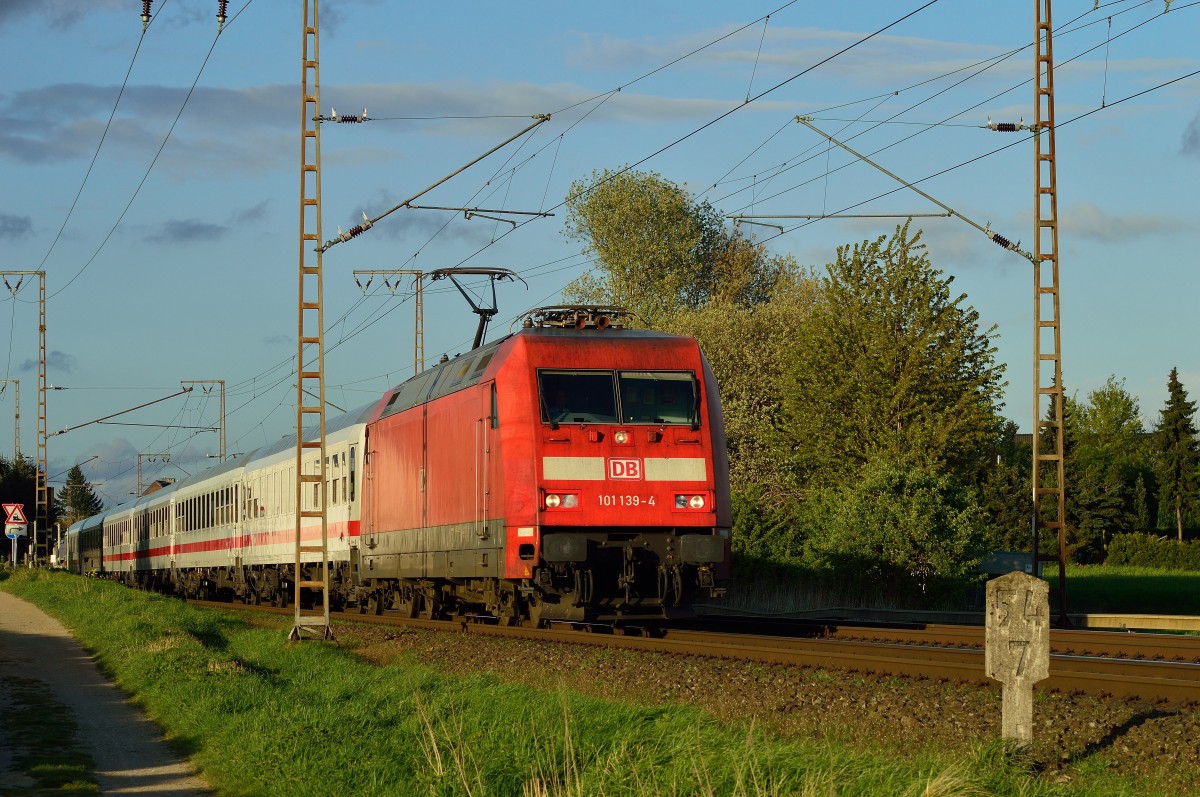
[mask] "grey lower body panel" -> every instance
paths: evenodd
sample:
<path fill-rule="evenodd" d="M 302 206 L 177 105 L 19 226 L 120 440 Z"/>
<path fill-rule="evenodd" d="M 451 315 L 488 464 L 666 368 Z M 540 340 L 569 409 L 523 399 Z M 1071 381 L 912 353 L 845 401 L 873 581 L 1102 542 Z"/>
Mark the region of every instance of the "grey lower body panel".
<path fill-rule="evenodd" d="M 504 547 L 503 520 L 491 519 L 486 526 L 476 523 L 465 523 L 419 529 L 387 531 L 364 535 L 360 558 L 360 573 L 367 578 L 407 578 L 411 579 L 500 577 L 503 573 Z"/>

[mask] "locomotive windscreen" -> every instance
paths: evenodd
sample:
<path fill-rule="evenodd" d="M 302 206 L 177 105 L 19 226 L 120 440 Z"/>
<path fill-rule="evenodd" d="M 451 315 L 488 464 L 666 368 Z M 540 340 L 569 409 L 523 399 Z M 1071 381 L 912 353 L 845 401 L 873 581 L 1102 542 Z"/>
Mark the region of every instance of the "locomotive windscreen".
<path fill-rule="evenodd" d="M 543 370 L 538 373 L 542 422 L 565 423 L 689 424 L 695 426 L 698 411 L 697 388 L 694 374 L 689 371 L 651 371 Z"/>

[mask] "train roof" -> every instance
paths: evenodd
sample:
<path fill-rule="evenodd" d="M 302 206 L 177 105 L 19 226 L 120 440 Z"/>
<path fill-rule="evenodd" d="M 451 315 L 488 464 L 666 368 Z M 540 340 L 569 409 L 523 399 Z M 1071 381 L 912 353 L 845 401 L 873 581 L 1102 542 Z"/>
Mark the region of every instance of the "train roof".
<path fill-rule="evenodd" d="M 339 432 L 370 420 L 378 399 L 326 421 L 326 438 Z M 286 450 L 296 448 L 296 437 L 294 433 L 285 436 L 278 441 L 254 450 L 248 453 L 241 465 L 252 465 L 272 457 Z M 315 438 L 319 429 L 315 425 L 305 429 L 304 435 L 306 439 Z"/>
<path fill-rule="evenodd" d="M 687 340 L 686 336 L 646 329 L 633 329 L 616 326 L 598 327 L 592 322 L 581 327 L 553 325 L 530 325 L 464 354 L 459 354 L 399 384 L 388 393 L 379 418 L 384 418 L 473 385 L 481 381 L 497 351 L 510 341 L 527 337 L 557 339 L 588 340 L 607 339 L 624 341 L 635 340 Z"/>

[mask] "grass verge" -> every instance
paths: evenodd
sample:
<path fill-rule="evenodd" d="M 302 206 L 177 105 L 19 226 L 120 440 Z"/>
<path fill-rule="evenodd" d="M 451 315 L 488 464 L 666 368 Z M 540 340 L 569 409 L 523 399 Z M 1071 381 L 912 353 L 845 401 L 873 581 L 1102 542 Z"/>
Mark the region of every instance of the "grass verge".
<path fill-rule="evenodd" d="M 283 629 L 252 627 L 239 618 L 191 607 L 178 601 L 67 575 L 23 572 L 10 576 L 2 587 L 43 607 L 66 624 L 121 687 L 133 693 L 178 748 L 188 751 L 217 792 L 224 795 L 518 795 L 522 797 L 735 795 L 897 795 L 956 797 L 979 795 L 1145 795 L 1147 791 L 1108 776 L 1056 785 L 1030 774 L 1028 763 L 995 740 L 980 740 L 966 756 L 926 748 L 915 738 L 911 755 L 826 740 L 785 740 L 751 725 L 725 726 L 693 707 L 628 705 L 565 691 L 547 692 L 504 683 L 490 676 L 448 677 L 409 661 L 380 668 L 330 644 L 310 643 L 287 646 Z"/>
<path fill-rule="evenodd" d="M 1129 566 L 1089 565 L 1069 565 L 1067 569 L 1067 598 L 1069 611 L 1076 613 L 1115 613 L 1138 614 L 1200 615 L 1200 574 Z M 1057 571 L 1047 567 L 1046 574 L 1053 593 L 1057 586 Z"/>

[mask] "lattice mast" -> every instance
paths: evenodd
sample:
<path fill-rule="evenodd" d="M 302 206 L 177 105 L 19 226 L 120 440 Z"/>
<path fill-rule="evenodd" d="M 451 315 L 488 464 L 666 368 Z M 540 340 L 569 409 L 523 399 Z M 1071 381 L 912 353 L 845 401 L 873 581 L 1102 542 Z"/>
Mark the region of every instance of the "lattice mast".
<path fill-rule="evenodd" d="M 297 376 L 295 533 L 294 584 L 294 624 L 289 639 L 298 640 L 308 636 L 330 639 L 327 492 L 326 475 L 327 469 L 324 361 L 324 345 L 320 146 L 319 38 L 319 0 L 304 0 L 302 67 L 302 92 L 300 194 Z M 319 591 L 321 598 L 321 612 L 303 608 L 301 597 L 304 589 Z M 306 519 L 319 521 L 319 541 L 303 539 Z M 305 576 L 305 565 L 314 565 L 314 554 L 319 554 L 320 581 Z M 315 439 L 305 441 L 305 427 L 316 430 Z"/>
<path fill-rule="evenodd" d="M 26 276 L 37 276 L 39 283 L 39 324 L 38 395 L 36 453 L 35 521 L 29 556 L 35 563 L 45 560 L 47 554 L 49 523 L 49 488 L 47 482 L 48 465 L 47 444 L 47 409 L 46 404 L 47 382 L 46 335 L 46 287 L 44 270 L 0 271 L 6 286 L 15 298 Z M 19 406 L 17 412 L 17 438 L 14 442 L 19 458 Z M 7 280 L 9 276 L 20 277 L 15 286 L 9 285 Z"/>
<path fill-rule="evenodd" d="M 49 529 L 49 488 L 47 483 L 48 465 L 47 438 L 48 440 L 46 395 L 47 389 L 46 323 L 46 294 L 45 271 L 38 271 L 39 287 L 39 342 L 37 431 L 36 446 L 37 461 L 36 488 L 36 522 L 34 532 L 34 563 L 46 560 Z"/>
<path fill-rule="evenodd" d="M 1055 156 L 1055 135 L 1051 0 L 1035 0 L 1036 11 L 1035 114 L 1034 130 L 1036 172 L 1034 250 L 1034 421 L 1037 432 L 1033 436 L 1033 490 L 1032 543 L 1034 563 L 1049 561 L 1058 563 L 1058 600 L 1060 625 L 1068 625 L 1065 588 L 1066 572 L 1066 532 L 1064 446 L 1064 396 L 1061 362 L 1060 286 Z M 1043 555 L 1040 548 L 1043 530 L 1057 534 L 1057 552 Z"/>

